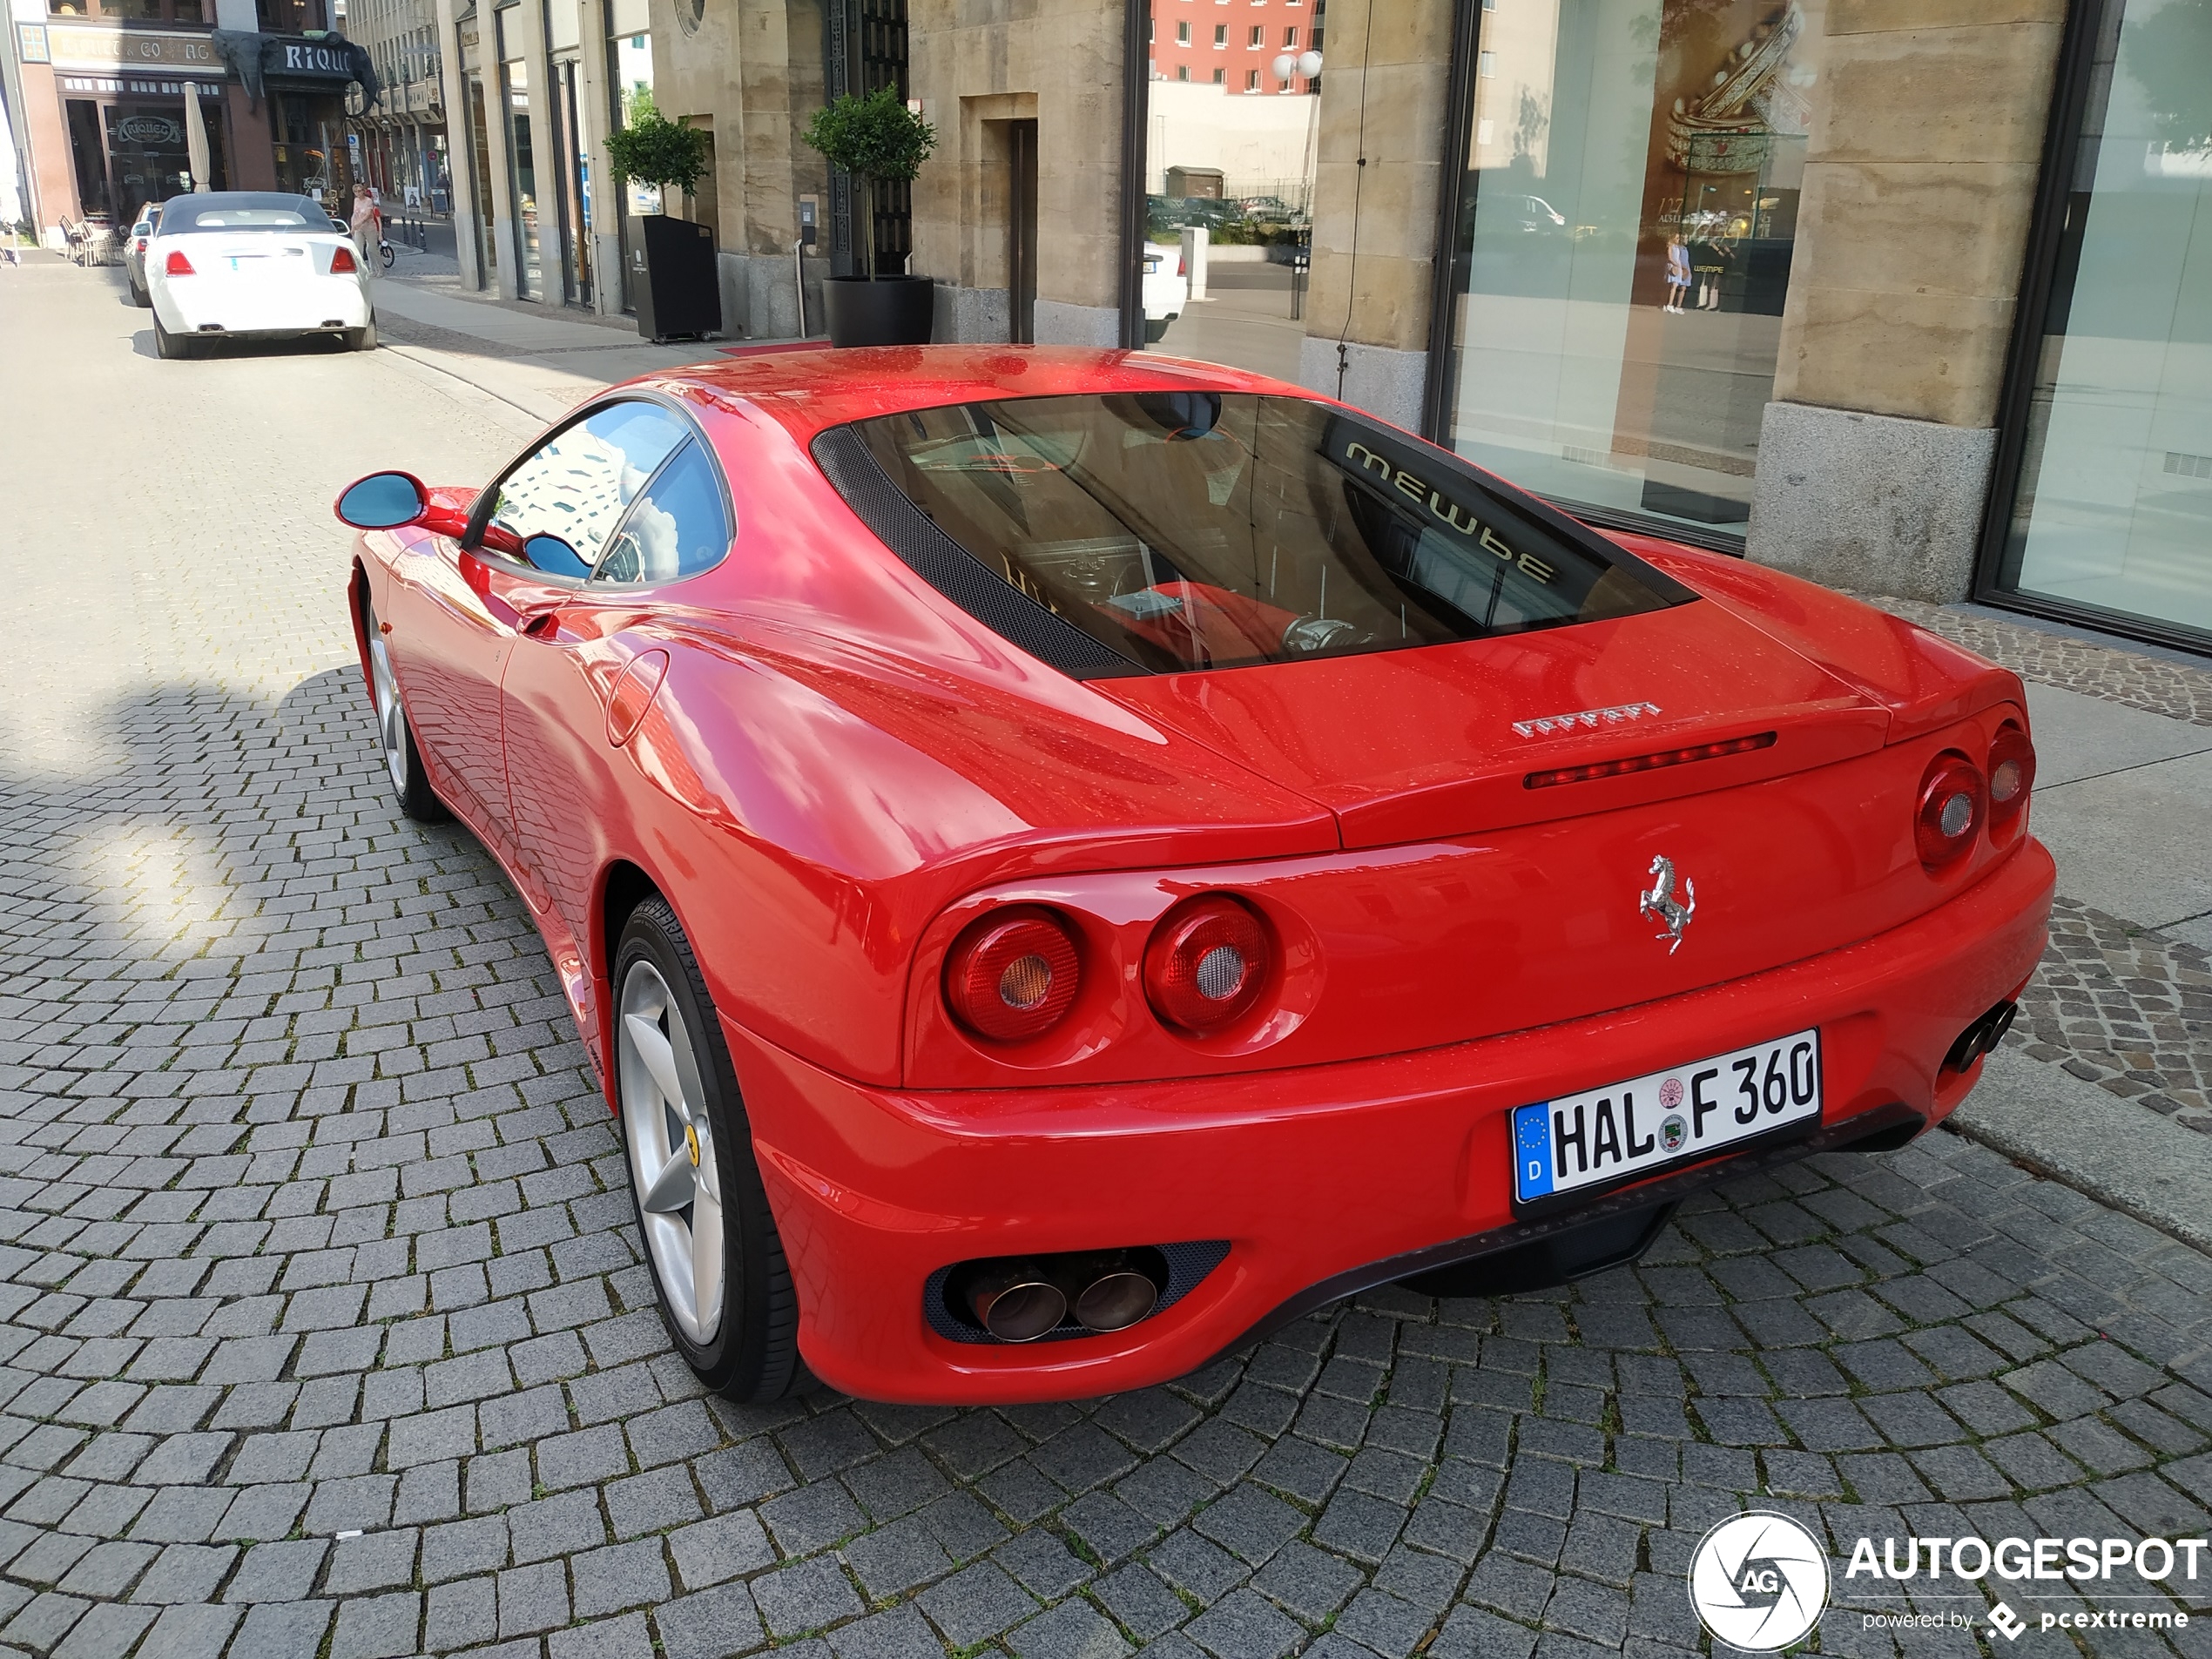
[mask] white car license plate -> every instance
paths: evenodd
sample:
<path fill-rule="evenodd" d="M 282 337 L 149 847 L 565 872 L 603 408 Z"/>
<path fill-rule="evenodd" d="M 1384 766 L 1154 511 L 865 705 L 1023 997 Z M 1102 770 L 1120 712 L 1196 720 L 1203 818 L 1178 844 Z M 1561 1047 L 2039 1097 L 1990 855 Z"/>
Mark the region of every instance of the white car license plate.
<path fill-rule="evenodd" d="M 1585 1093 L 1516 1108 L 1512 1116 L 1515 1199 L 1521 1204 L 1660 1170 L 1671 1164 L 1696 1160 L 1731 1145 L 1821 1115 L 1820 1035 L 1816 1028 Z"/>

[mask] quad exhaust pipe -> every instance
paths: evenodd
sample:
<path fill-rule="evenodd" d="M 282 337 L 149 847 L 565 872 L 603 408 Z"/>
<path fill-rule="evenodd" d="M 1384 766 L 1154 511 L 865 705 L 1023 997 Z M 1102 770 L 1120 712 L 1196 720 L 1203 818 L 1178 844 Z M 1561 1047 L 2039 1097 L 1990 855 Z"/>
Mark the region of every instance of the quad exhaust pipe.
<path fill-rule="evenodd" d="M 1115 1251 L 986 1259 L 962 1264 L 952 1276 L 948 1300 L 998 1340 L 1012 1343 L 1035 1341 L 1060 1327 L 1070 1317 L 1085 1331 L 1100 1334 L 1123 1330 L 1149 1316 L 1157 1306 L 1165 1278 L 1149 1251 Z"/>

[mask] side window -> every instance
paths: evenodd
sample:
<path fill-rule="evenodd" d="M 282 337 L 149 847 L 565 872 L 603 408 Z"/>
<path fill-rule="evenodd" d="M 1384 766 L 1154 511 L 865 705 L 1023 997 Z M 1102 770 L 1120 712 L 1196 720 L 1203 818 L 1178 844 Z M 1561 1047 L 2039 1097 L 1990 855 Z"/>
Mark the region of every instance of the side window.
<path fill-rule="evenodd" d="M 627 400 L 606 407 L 558 433 L 513 468 L 501 482 L 489 523 L 514 538 L 529 562 L 554 575 L 588 576 L 600 562 L 610 533 L 658 468 L 689 435 L 689 428 L 676 415 L 653 403 Z"/>
<path fill-rule="evenodd" d="M 689 443 L 656 475 L 610 541 L 592 575 L 596 582 L 665 582 L 693 575 L 710 568 L 727 552 L 732 535 L 715 465 L 697 441 Z"/>

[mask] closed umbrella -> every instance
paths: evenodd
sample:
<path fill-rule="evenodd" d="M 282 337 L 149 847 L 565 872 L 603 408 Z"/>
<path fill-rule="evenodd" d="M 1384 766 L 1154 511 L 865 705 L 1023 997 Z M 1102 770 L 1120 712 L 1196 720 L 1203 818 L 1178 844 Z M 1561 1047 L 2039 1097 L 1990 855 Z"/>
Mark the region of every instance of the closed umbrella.
<path fill-rule="evenodd" d="M 194 190 L 205 191 L 212 186 L 208 137 L 197 89 L 188 88 L 185 98 L 185 123 L 189 166 Z"/>

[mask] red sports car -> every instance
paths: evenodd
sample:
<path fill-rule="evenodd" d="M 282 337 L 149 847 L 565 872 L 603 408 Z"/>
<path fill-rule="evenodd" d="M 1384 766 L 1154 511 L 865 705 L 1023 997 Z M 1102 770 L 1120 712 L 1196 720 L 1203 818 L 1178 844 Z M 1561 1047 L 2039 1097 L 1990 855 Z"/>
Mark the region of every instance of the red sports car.
<path fill-rule="evenodd" d="M 1434 447 L 1305 390 L 1221 368 L 1106 352 L 949 347 L 786 354 L 644 380 L 594 398 L 477 492 L 374 474 L 337 503 L 360 535 L 350 595 L 392 784 L 410 816 L 456 815 L 496 853 L 534 914 L 622 1129 L 644 1238 L 673 1342 L 712 1387 L 772 1398 L 805 1362 L 837 1388 L 892 1401 L 1009 1401 L 1104 1394 L 1182 1375 L 1325 1300 L 1394 1280 L 1443 1295 L 1529 1289 L 1634 1259 L 1686 1192 L 1807 1152 L 1895 1148 L 1946 1115 L 1969 1089 L 2041 952 L 2054 866 L 2027 826 L 2034 760 L 2018 678 L 1919 628 L 1783 574 L 1645 537 L 1602 534 Z"/>

